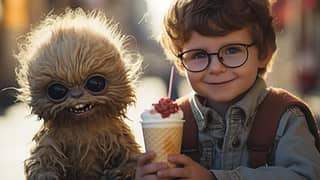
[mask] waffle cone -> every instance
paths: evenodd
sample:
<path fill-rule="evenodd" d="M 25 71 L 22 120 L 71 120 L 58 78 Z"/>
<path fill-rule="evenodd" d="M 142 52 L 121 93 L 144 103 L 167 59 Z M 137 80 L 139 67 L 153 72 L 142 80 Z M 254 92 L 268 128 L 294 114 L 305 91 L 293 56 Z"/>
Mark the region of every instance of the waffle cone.
<path fill-rule="evenodd" d="M 178 127 L 174 127 L 152 128 L 143 128 L 144 139 L 145 143 L 146 151 L 153 151 L 157 154 L 153 162 L 167 162 L 167 156 L 170 154 L 179 154 L 181 149 L 182 131 L 182 126 Z M 169 166 L 173 167 L 174 165 L 169 163 Z"/>

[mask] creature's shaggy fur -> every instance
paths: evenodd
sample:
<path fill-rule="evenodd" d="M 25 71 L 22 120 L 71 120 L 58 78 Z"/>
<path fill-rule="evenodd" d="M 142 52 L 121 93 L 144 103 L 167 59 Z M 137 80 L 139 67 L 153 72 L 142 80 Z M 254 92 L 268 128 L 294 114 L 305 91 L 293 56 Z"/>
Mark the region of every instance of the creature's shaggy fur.
<path fill-rule="evenodd" d="M 22 101 L 28 104 L 31 108 L 31 113 L 38 115 L 39 119 L 43 120 L 43 125 L 34 137 L 35 146 L 32 150 L 29 158 L 25 160 L 25 173 L 28 180 L 69 180 L 130 179 L 134 178 L 136 156 L 139 152 L 139 146 L 135 141 L 134 136 L 125 122 L 127 106 L 135 102 L 134 82 L 139 71 L 141 62 L 139 54 L 129 48 L 129 38 L 120 33 L 117 26 L 110 20 L 105 17 L 103 13 L 98 11 L 87 13 L 80 9 L 75 10 L 69 10 L 58 16 L 48 15 L 43 22 L 30 32 L 20 44 L 19 51 L 16 56 L 20 65 L 17 69 L 17 79 L 22 91 L 17 97 Z M 48 83 L 57 82 L 64 84 L 70 91 L 77 90 L 82 95 L 73 97 L 69 92 L 66 99 L 61 102 L 53 102 L 48 97 L 47 91 Z M 99 74 L 106 78 L 107 86 L 105 91 L 101 94 L 91 94 L 85 87 L 86 79 L 93 74 Z M 71 113 L 69 108 L 76 108 L 78 104 L 95 105 L 92 109 L 84 113 Z"/>

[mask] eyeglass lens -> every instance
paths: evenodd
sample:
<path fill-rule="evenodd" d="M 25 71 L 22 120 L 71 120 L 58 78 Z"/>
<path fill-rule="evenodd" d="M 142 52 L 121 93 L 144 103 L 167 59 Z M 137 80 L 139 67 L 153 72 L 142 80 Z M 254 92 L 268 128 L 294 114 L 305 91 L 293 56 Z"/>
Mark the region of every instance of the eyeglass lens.
<path fill-rule="evenodd" d="M 217 55 L 219 62 L 223 64 L 223 65 L 227 67 L 232 68 L 238 67 L 244 64 L 247 59 L 248 53 L 247 47 L 251 46 L 250 45 L 242 44 L 230 44 L 220 48 L 217 53 L 208 53 L 207 51 L 200 49 L 195 49 L 186 51 L 180 55 L 182 62 L 186 69 L 190 71 L 197 72 L 202 71 L 208 67 L 211 61 L 213 55 Z"/>

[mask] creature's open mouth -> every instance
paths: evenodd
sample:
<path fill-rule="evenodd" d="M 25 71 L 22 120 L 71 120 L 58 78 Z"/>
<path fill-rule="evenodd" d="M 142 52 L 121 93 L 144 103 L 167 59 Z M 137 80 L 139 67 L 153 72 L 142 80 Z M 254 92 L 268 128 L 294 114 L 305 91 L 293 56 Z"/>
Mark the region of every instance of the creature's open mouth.
<path fill-rule="evenodd" d="M 70 112 L 78 114 L 84 113 L 90 111 L 94 106 L 94 104 L 79 104 L 75 105 L 75 106 L 68 109 L 69 111 Z"/>

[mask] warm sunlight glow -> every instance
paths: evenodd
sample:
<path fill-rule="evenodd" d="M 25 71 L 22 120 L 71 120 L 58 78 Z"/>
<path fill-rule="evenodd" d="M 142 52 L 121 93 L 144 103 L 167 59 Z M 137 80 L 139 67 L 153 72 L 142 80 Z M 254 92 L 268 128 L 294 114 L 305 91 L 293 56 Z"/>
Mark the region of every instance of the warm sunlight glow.
<path fill-rule="evenodd" d="M 151 26 L 154 35 L 157 36 L 160 32 L 161 24 L 163 16 L 169 5 L 172 0 L 146 0 L 148 9 L 147 15 L 148 17 L 148 21 Z"/>
<path fill-rule="evenodd" d="M 2 1 L 0 1 L 0 21 L 2 21 L 3 12 L 3 8 Z"/>
<path fill-rule="evenodd" d="M 27 26 L 29 22 L 28 21 L 28 14 L 27 9 L 28 1 L 26 0 L 9 0 L 11 1 L 6 1 L 3 8 L 5 9 L 4 20 L 5 25 L 9 28 L 14 28 L 12 29 L 19 28 L 23 28 Z"/>

